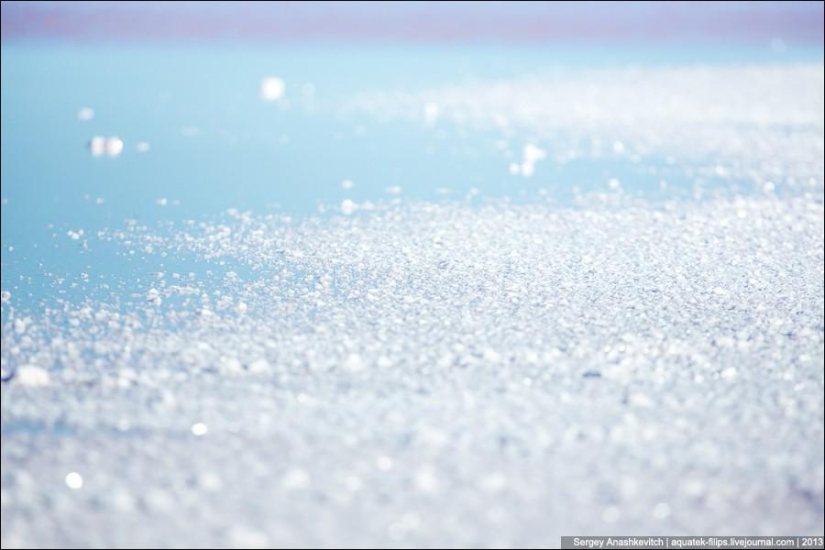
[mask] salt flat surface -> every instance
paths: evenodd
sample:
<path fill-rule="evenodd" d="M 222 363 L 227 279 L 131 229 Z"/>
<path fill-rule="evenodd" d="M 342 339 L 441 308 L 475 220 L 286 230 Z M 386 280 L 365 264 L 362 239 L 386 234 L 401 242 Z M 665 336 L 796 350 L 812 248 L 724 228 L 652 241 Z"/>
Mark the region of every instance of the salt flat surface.
<path fill-rule="evenodd" d="M 572 155 L 594 155 L 593 138 L 607 155 L 673 155 L 670 165 L 684 172 L 708 170 L 748 181 L 754 192 L 679 196 L 653 201 L 633 196 L 633 181 L 605 177 L 598 192 L 579 194 L 573 204 L 456 197 L 437 202 L 405 199 L 401 188 L 371 202 L 350 199 L 329 217 L 300 217 L 230 209 L 220 216 L 153 224 L 130 221 L 70 238 L 93 248 L 107 244 L 122 254 L 151 259 L 193 258 L 208 269 L 125 273 L 114 283 L 123 293 L 80 301 L 53 300 L 38 308 L 16 306 L 15 289 L 2 289 L 2 546 L 24 546 L 450 546 L 556 546 L 561 534 L 823 534 L 824 478 L 823 138 L 822 67 L 803 66 L 706 73 L 699 69 L 638 72 L 635 79 L 605 71 L 548 84 L 463 85 L 451 91 L 363 94 L 345 106 L 378 117 L 417 119 L 436 133 L 446 121 L 467 129 L 498 123 L 521 173 L 526 162 L 539 178 L 544 167 Z M 619 95 L 597 93 L 605 82 L 618 82 Z M 580 110 L 557 106 L 574 95 L 582 98 Z"/>
<path fill-rule="evenodd" d="M 706 66 L 570 70 L 500 81 L 467 83 L 418 91 L 382 91 L 361 93 L 346 104 L 346 112 L 366 112 L 384 121 L 400 119 L 428 122 L 435 108 L 439 119 L 471 130 L 493 127 L 502 135 L 503 150 L 518 149 L 525 135 L 548 149 L 553 160 L 562 163 L 577 159 L 625 158 L 637 163 L 656 156 L 667 159 L 666 165 L 678 164 L 689 176 L 714 176 L 729 180 L 749 179 L 757 183 L 783 178 L 789 185 L 811 191 L 822 187 L 815 177 L 823 172 L 823 112 L 825 73 L 821 64 L 800 63 L 787 65 Z"/>

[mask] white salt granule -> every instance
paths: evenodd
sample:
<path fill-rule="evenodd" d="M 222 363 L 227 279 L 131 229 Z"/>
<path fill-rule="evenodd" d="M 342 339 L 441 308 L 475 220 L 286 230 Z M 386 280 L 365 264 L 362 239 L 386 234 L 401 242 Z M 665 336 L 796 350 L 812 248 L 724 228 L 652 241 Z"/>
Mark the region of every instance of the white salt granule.
<path fill-rule="evenodd" d="M 37 387 L 49 385 L 50 381 L 50 375 L 44 368 L 31 364 L 20 366 L 17 371 L 14 379 L 16 383 L 24 386 Z"/>
<path fill-rule="evenodd" d="M 263 101 L 276 101 L 282 99 L 285 93 L 286 86 L 283 79 L 275 77 L 264 77 L 260 84 L 260 96 Z"/>
<path fill-rule="evenodd" d="M 198 437 L 205 435 L 208 431 L 208 426 L 204 423 L 199 422 L 191 425 L 191 430 L 192 434 Z"/>
<path fill-rule="evenodd" d="M 105 151 L 108 156 L 113 157 L 117 157 L 122 153 L 124 146 L 123 141 L 119 138 L 114 136 L 106 139 L 105 144 Z"/>
<path fill-rule="evenodd" d="M 346 215 L 350 215 L 358 209 L 358 205 L 350 199 L 344 199 L 341 204 L 341 209 L 342 213 Z"/>
<path fill-rule="evenodd" d="M 79 473 L 75 472 L 71 472 L 65 476 L 65 485 L 71 489 L 79 489 L 83 487 L 83 481 L 82 477 Z"/>
<path fill-rule="evenodd" d="M 103 156 L 106 152 L 106 138 L 101 136 L 93 136 L 88 143 L 88 148 L 90 152 L 93 156 Z"/>

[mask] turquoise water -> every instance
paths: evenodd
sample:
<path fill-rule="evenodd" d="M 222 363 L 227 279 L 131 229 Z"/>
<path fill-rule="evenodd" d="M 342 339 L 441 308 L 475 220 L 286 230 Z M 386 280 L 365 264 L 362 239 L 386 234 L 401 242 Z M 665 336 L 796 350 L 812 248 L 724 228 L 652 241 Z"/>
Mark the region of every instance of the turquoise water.
<path fill-rule="evenodd" d="M 496 142 L 500 136 L 489 130 L 468 131 L 443 123 L 436 130 L 406 121 L 387 122 L 341 109 L 356 94 L 374 91 L 417 91 L 446 85 L 502 80 L 595 67 L 718 65 L 822 61 L 822 49 L 792 49 L 780 55 L 768 48 L 580 48 L 465 45 L 457 47 L 373 47 L 331 46 L 264 48 L 245 46 L 180 47 L 126 46 L 75 46 L 42 44 L 4 44 L 2 52 L 2 287 L 12 289 L 18 306 L 55 295 L 72 296 L 72 290 L 54 288 L 54 277 L 75 277 L 82 272 L 113 275 L 158 267 L 121 258 L 104 242 L 81 243 L 103 229 L 121 229 L 128 218 L 147 225 L 215 216 L 229 208 L 300 216 L 319 215 L 319 205 L 339 205 L 343 199 L 387 201 L 386 187 L 401 186 L 403 199 L 462 200 L 473 188 L 478 190 L 477 200 L 506 196 L 518 201 L 538 200 L 537 190 L 550 186 L 558 202 L 568 201 L 572 185 L 587 190 L 613 176 L 632 183 L 627 191 L 655 195 L 659 178 L 646 175 L 646 168 L 663 160 L 647 158 L 644 166 L 608 159 L 543 165 L 543 177 L 513 180 Z M 127 144 L 120 158 L 93 158 L 85 146 L 93 135 L 117 135 Z M 285 80 L 287 102 L 269 103 L 259 100 L 257 86 L 264 75 L 277 75 Z M 94 119 L 81 123 L 76 115 L 83 106 L 95 109 Z M 66 231 L 84 229 L 84 240 L 66 239 Z M 151 150 L 140 154 L 134 147 L 140 141 L 148 142 Z M 356 182 L 351 191 L 340 188 L 345 178 Z M 688 184 L 675 178 L 670 192 Z"/>

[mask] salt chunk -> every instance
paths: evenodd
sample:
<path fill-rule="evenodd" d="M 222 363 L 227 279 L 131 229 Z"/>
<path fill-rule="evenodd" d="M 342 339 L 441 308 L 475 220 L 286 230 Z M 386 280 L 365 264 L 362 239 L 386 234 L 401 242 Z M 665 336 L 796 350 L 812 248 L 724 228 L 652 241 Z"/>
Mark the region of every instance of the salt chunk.
<path fill-rule="evenodd" d="M 358 207 L 356 203 L 355 203 L 350 199 L 344 199 L 341 204 L 341 211 L 346 215 L 350 215 L 356 211 Z"/>
<path fill-rule="evenodd" d="M 83 484 L 83 480 L 81 475 L 76 472 L 69 472 L 65 477 L 65 484 L 70 488 L 76 490 L 82 488 Z"/>
<path fill-rule="evenodd" d="M 115 157 L 119 156 L 122 152 L 124 147 L 123 141 L 119 138 L 115 136 L 113 136 L 106 139 L 105 144 L 105 150 L 107 155 L 111 157 Z"/>
<path fill-rule="evenodd" d="M 20 367 L 17 371 L 15 378 L 16 383 L 24 386 L 35 387 L 47 386 L 50 382 L 50 375 L 44 368 L 31 364 L 27 364 Z"/>
<path fill-rule="evenodd" d="M 192 434 L 198 437 L 205 435 L 208 431 L 208 427 L 205 423 L 199 422 L 191 425 L 191 430 Z"/>
<path fill-rule="evenodd" d="M 95 136 L 90 139 L 87 145 L 89 150 L 92 155 L 97 157 L 105 154 L 106 150 L 106 138 L 101 136 Z"/>
<path fill-rule="evenodd" d="M 533 176 L 535 172 L 535 165 L 531 162 L 523 162 L 520 168 L 520 171 L 523 176 L 528 178 Z"/>
<path fill-rule="evenodd" d="M 542 149 L 531 143 L 529 143 L 524 146 L 523 151 L 523 162 L 529 164 L 534 164 L 538 161 L 546 157 L 546 151 Z"/>
<path fill-rule="evenodd" d="M 283 79 L 275 77 L 264 77 L 260 84 L 260 96 L 263 101 L 276 101 L 281 99 L 285 93 L 285 83 Z"/>
<path fill-rule="evenodd" d="M 160 305 L 162 302 L 159 291 L 154 288 L 152 288 L 147 292 L 146 297 L 147 301 L 156 305 Z"/>

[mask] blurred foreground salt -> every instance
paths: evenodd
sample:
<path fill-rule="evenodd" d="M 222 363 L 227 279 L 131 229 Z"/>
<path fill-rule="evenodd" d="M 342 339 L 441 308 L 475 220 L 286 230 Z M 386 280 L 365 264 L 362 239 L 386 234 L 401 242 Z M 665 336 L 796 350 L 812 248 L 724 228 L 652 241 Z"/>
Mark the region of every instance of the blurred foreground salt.
<path fill-rule="evenodd" d="M 251 538 L 266 545 L 518 545 L 554 544 L 561 533 L 820 533 L 823 515 L 823 213 L 820 201 L 745 199 L 650 206 L 613 194 L 578 207 L 406 203 L 323 223 L 232 213 L 225 219 L 161 233 L 136 226 L 105 236 L 128 248 L 151 243 L 156 254 L 192 254 L 243 266 L 247 272 L 206 281 L 171 273 L 154 283 L 144 307 L 92 301 L 21 317 L 5 302 L 6 324 L 22 323 L 22 331 L 3 326 L 2 366 L 18 372 L 2 387 L 3 545 L 246 544 Z M 41 529 L 37 511 L 46 508 L 60 529 Z"/>

